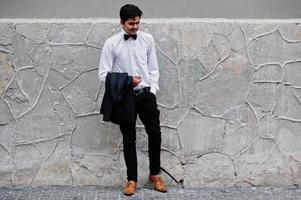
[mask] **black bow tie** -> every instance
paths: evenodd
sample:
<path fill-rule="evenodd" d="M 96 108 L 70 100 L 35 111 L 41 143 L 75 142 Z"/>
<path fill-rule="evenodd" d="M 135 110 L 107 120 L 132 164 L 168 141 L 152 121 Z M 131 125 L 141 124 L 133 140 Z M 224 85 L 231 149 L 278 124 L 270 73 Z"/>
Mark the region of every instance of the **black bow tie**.
<path fill-rule="evenodd" d="M 137 34 L 133 35 L 124 34 L 124 39 L 127 40 L 131 37 L 135 40 L 137 39 Z"/>

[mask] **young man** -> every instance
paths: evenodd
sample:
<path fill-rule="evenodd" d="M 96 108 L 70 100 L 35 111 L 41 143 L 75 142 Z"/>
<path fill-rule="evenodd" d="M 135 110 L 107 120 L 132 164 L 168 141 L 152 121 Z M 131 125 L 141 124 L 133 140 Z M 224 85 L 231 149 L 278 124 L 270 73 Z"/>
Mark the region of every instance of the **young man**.
<path fill-rule="evenodd" d="M 120 10 L 120 22 L 122 27 L 121 31 L 107 40 L 103 47 L 99 65 L 99 77 L 100 81 L 104 81 L 109 72 L 120 73 L 127 73 L 132 79 L 132 87 L 134 92 L 135 123 L 119 123 L 121 132 L 123 136 L 124 156 L 127 169 L 127 182 L 123 190 L 124 195 L 134 195 L 137 185 L 137 165 L 136 142 L 136 118 L 138 114 L 145 127 L 148 137 L 148 143 L 150 170 L 149 180 L 153 185 L 154 189 L 161 192 L 167 192 L 166 186 L 159 175 L 160 167 L 161 132 L 159 118 L 159 110 L 157 109 L 156 94 L 159 89 L 158 83 L 159 75 L 154 39 L 152 35 L 146 32 L 138 31 L 142 12 L 136 5 L 126 4 Z"/>

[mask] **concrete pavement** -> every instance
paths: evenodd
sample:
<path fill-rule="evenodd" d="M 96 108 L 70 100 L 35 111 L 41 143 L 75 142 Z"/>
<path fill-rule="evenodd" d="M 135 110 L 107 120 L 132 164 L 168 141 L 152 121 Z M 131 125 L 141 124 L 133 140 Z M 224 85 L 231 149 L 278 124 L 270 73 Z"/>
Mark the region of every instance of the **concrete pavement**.
<path fill-rule="evenodd" d="M 0 199 L 3 200 L 115 200 L 113 199 L 123 200 L 127 199 L 132 200 L 155 200 L 159 199 L 170 200 L 215 200 L 219 199 L 228 200 L 262 200 L 260 199 L 269 200 L 301 200 L 301 189 L 296 187 L 292 188 L 280 188 L 258 187 L 209 188 L 191 189 L 186 189 L 173 187 L 166 193 L 160 193 L 148 188 L 138 188 L 138 189 L 135 195 L 128 197 L 122 194 L 122 188 L 118 187 L 87 186 L 83 187 L 66 187 L 53 186 L 49 187 L 4 187 L 0 188 Z"/>

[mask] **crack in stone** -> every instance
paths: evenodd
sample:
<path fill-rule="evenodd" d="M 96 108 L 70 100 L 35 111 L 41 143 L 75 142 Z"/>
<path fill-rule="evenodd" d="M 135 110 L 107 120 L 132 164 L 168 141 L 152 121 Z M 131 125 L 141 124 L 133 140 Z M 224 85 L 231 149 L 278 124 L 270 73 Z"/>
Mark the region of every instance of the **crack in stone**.
<path fill-rule="evenodd" d="M 218 66 L 228 58 L 229 58 L 229 57 L 231 53 L 231 48 L 229 44 L 229 49 L 227 55 L 223 58 L 221 58 L 219 62 L 215 65 L 213 70 L 209 73 L 199 79 L 199 81 L 201 81 L 207 78 L 213 74 L 216 70 L 217 66 Z M 229 41 L 229 40 L 227 37 L 228 41 Z M 197 85 L 196 83 L 195 87 Z M 230 42 L 229 43 L 230 45 Z"/>
<path fill-rule="evenodd" d="M 39 173 L 42 168 L 43 163 L 47 162 L 49 158 L 53 155 L 58 145 L 58 143 L 55 143 L 54 146 L 46 158 L 42 161 L 41 162 L 39 165 L 39 168 L 37 172 L 33 178 L 30 184 L 31 185 L 33 185 L 33 183 L 38 175 L 39 175 Z"/>
<path fill-rule="evenodd" d="M 77 127 L 77 122 L 75 122 L 71 131 L 71 135 L 69 144 L 70 146 L 70 155 L 72 160 L 74 153 L 72 152 L 74 152 L 72 144 L 73 139 L 75 131 Z"/>
<path fill-rule="evenodd" d="M 98 66 L 97 68 L 95 68 L 84 71 L 79 72 L 71 81 L 60 87 L 59 87 L 58 91 L 60 91 L 66 87 L 71 84 L 76 80 L 83 74 L 93 71 L 98 70 Z"/>
<path fill-rule="evenodd" d="M 229 122 L 230 123 L 228 120 L 228 119 L 221 117 L 223 116 L 219 116 L 205 115 L 202 111 L 201 113 L 201 109 L 200 111 L 196 106 L 192 106 L 191 109 L 194 110 L 202 116 L 207 118 L 218 119 L 226 121 L 224 122 Z"/>
<path fill-rule="evenodd" d="M 71 135 L 71 133 L 64 133 L 66 134 L 62 134 L 51 138 L 44 138 L 39 140 L 31 141 L 17 143 L 14 145 L 15 147 L 20 146 L 24 146 L 37 144 L 46 142 L 59 140 L 61 138 Z"/>
<path fill-rule="evenodd" d="M 84 41 L 87 45 L 86 41 L 87 43 L 88 36 L 89 36 L 91 32 L 94 27 L 94 24 L 91 23 L 89 28 L 84 39 Z"/>
<path fill-rule="evenodd" d="M 5 147 L 1 142 L 0 144 L 0 148 L 2 148 L 10 157 L 11 155 L 11 154 L 7 148 L 5 148 Z"/>
<path fill-rule="evenodd" d="M 28 40 L 36 45 L 40 45 L 35 41 L 33 40 L 18 32 L 16 28 L 17 25 L 15 25 L 14 28 L 14 32 L 19 36 L 24 39 Z"/>
<path fill-rule="evenodd" d="M 253 65 L 249 55 L 250 53 L 249 54 L 249 49 L 248 47 L 250 43 L 248 42 L 248 38 L 246 33 L 241 25 L 239 25 L 239 27 L 243 34 L 245 41 L 245 45 L 244 45 L 246 53 L 246 58 L 247 56 L 249 64 L 252 68 Z M 254 72 L 253 73 L 254 75 Z"/>
<path fill-rule="evenodd" d="M 248 151 L 251 147 L 253 144 L 254 144 L 260 139 L 261 135 L 258 135 L 257 137 L 252 140 L 250 144 L 235 155 L 234 158 L 238 158 Z"/>
<path fill-rule="evenodd" d="M 292 93 L 294 98 L 295 98 L 299 105 L 300 104 L 301 106 L 301 102 L 297 95 L 296 96 L 295 92 L 291 91 L 291 93 Z"/>
<path fill-rule="evenodd" d="M 74 115 L 78 115 L 77 114 L 74 107 L 72 105 L 69 101 L 64 93 L 62 93 L 62 94 L 64 98 L 64 99 L 67 103 L 71 109 L 73 111 Z"/>
<path fill-rule="evenodd" d="M 156 46 L 155 44 L 156 48 L 160 51 L 158 52 L 162 52 L 160 53 L 165 56 L 171 63 L 172 61 L 172 64 L 177 65 L 178 61 L 176 62 L 165 53 L 164 53 L 163 49 L 162 51 L 161 49 L 157 43 L 156 42 Z"/>
<path fill-rule="evenodd" d="M 268 158 L 270 158 L 272 154 L 276 148 L 277 144 L 274 144 L 274 145 L 269 153 L 265 158 L 264 160 L 263 160 L 250 171 L 250 175 L 252 175 L 256 169 L 257 169 L 261 166 L 266 162 Z M 275 140 L 271 139 L 269 139 L 273 141 Z"/>
<path fill-rule="evenodd" d="M 15 76 L 17 84 L 21 92 L 25 98 L 27 102 L 29 104 L 29 108 L 30 107 L 34 106 L 32 105 L 31 102 L 32 101 L 29 95 L 25 92 L 21 83 L 20 82 L 19 77 L 18 79 L 18 75 L 16 72 L 16 76 Z"/>
<path fill-rule="evenodd" d="M 111 155 L 102 153 L 92 153 L 89 152 L 81 154 L 84 156 L 89 156 L 102 157 L 106 157 L 110 158 L 114 161 L 117 161 L 118 159 L 118 158 L 116 155 L 115 157 Z"/>
<path fill-rule="evenodd" d="M 246 35 L 247 41 L 247 46 L 249 46 L 249 45 L 252 41 L 264 36 L 269 35 L 275 32 L 279 31 L 279 27 L 281 26 L 277 25 L 275 29 L 271 31 L 265 32 L 266 33 L 259 34 L 251 38 L 247 38 L 247 37 Z"/>

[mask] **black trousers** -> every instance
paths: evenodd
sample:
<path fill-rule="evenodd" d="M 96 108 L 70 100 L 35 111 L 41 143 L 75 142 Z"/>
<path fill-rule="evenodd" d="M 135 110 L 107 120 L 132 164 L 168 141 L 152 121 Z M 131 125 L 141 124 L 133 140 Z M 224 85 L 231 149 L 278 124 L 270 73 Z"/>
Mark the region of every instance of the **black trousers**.
<path fill-rule="evenodd" d="M 157 107 L 156 96 L 147 90 L 143 92 L 135 95 L 135 99 L 136 117 L 138 113 L 141 120 L 145 127 L 148 138 L 149 165 L 150 174 L 155 175 L 159 174 L 160 170 L 160 161 L 161 139 L 161 134 L 159 117 L 160 113 Z M 133 122 L 133 124 L 120 124 L 120 129 L 123 136 L 124 156 L 125 161 L 127 169 L 127 180 L 130 181 L 130 180 L 137 181 L 138 174 L 137 169 L 137 164 L 136 141 L 136 126 Z"/>

